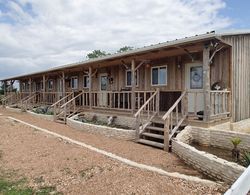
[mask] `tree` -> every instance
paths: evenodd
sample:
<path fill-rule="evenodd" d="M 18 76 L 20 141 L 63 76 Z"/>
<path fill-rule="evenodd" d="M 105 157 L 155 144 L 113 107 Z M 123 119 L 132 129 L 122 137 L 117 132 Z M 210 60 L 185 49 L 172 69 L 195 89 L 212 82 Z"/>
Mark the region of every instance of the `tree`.
<path fill-rule="evenodd" d="M 0 95 L 3 95 L 4 94 L 5 84 L 4 82 L 1 82 L 0 91 Z M 8 85 L 8 83 L 6 86 L 7 89 Z"/>
<path fill-rule="evenodd" d="M 135 49 L 134 48 L 130 46 L 125 46 L 121 48 L 116 52 L 119 53 L 120 53 L 128 51 Z"/>
<path fill-rule="evenodd" d="M 94 50 L 90 53 L 88 53 L 86 57 L 88 58 L 86 59 L 92 59 L 105 56 L 107 55 L 111 55 L 110 54 L 105 52 L 105 51 L 98 50 Z"/>

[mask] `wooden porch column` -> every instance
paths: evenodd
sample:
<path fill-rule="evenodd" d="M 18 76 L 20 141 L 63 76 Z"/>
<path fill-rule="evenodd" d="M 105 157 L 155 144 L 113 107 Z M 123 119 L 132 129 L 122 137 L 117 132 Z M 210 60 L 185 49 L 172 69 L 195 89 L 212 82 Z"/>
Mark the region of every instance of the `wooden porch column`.
<path fill-rule="evenodd" d="M 89 67 L 89 108 L 92 109 L 92 67 Z"/>
<path fill-rule="evenodd" d="M 135 70 L 135 60 L 133 59 L 131 63 L 131 90 L 132 88 L 131 93 L 131 109 L 133 114 L 135 111 L 135 102 L 136 104 L 135 97 L 135 89 L 136 85 Z"/>
<path fill-rule="evenodd" d="M 46 79 L 44 74 L 43 77 L 43 102 L 45 102 L 45 98 L 46 84 Z"/>
<path fill-rule="evenodd" d="M 19 80 L 19 90 L 21 94 L 22 92 L 22 82 L 23 81 Z"/>
<path fill-rule="evenodd" d="M 65 85 L 65 74 L 63 70 L 62 75 L 62 94 L 64 98 L 66 94 L 64 93 L 66 92 Z"/>
<path fill-rule="evenodd" d="M 204 114 L 203 121 L 208 122 L 210 119 L 211 110 L 210 103 L 210 63 L 209 58 L 210 52 L 210 48 L 208 44 L 205 44 L 203 50 L 203 81 L 204 99 Z"/>
<path fill-rule="evenodd" d="M 32 81 L 30 77 L 29 79 L 29 95 L 33 94 L 32 93 Z"/>

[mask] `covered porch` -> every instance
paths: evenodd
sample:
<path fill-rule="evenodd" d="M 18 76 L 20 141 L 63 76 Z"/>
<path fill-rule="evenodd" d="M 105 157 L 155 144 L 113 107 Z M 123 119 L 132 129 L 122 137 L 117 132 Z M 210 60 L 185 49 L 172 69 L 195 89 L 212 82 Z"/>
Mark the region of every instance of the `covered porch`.
<path fill-rule="evenodd" d="M 186 41 L 174 41 L 171 43 L 165 43 L 160 46 L 154 46 L 140 49 L 122 54 L 116 54 L 83 62 L 68 65 L 30 75 L 10 79 L 11 83 L 15 80 L 19 80 L 20 88 L 20 92 L 16 94 L 24 108 L 30 109 L 34 106 L 46 105 L 53 109 L 54 117 L 55 121 L 62 120 L 65 124 L 67 119 L 75 114 L 87 111 L 95 113 L 102 112 L 109 113 L 109 116 L 122 115 L 128 115 L 136 120 L 135 128 L 137 136 L 137 140 L 142 143 L 151 144 L 168 150 L 169 146 L 169 142 L 176 133 L 183 125 L 187 125 L 194 121 L 198 124 L 206 124 L 211 125 L 220 120 L 229 119 L 231 114 L 231 46 L 226 43 L 219 38 L 204 35 L 204 37 L 199 39 L 191 38 Z M 7 102 L 8 96 L 5 97 Z"/>

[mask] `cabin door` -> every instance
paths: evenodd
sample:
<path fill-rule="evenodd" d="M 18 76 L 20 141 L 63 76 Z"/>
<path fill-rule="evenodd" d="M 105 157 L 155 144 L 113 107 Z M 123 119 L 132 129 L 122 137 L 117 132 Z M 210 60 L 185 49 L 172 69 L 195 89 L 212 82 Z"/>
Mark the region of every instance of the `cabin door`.
<path fill-rule="evenodd" d="M 100 91 L 99 96 L 99 106 L 103 107 L 107 107 L 108 103 L 108 96 L 107 92 L 108 86 L 108 77 L 106 73 L 102 73 L 101 75 L 100 73 L 99 80 L 99 87 Z"/>
<path fill-rule="evenodd" d="M 62 79 L 58 79 L 58 84 L 57 82 L 58 86 L 58 93 L 59 91 L 58 95 L 59 97 L 57 98 L 61 99 L 63 96 L 63 87 L 62 83 L 63 83 Z"/>
<path fill-rule="evenodd" d="M 188 112 L 190 113 L 197 114 L 197 112 L 205 110 L 204 109 L 204 104 L 203 85 L 203 67 L 202 63 L 188 63 L 190 64 L 186 64 L 186 77 L 185 75 L 186 80 L 185 83 L 186 89 L 188 93 Z"/>

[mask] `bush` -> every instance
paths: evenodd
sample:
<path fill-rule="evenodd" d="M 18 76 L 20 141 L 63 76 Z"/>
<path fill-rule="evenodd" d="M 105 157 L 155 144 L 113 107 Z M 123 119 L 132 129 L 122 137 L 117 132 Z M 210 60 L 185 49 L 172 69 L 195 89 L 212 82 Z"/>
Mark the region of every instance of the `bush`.
<path fill-rule="evenodd" d="M 248 167 L 250 164 L 250 152 L 244 152 L 244 153 L 242 157 L 242 162 L 243 166 Z"/>
<path fill-rule="evenodd" d="M 234 137 L 236 138 L 232 138 L 231 141 L 235 148 L 240 144 L 242 140 L 238 137 Z"/>

